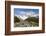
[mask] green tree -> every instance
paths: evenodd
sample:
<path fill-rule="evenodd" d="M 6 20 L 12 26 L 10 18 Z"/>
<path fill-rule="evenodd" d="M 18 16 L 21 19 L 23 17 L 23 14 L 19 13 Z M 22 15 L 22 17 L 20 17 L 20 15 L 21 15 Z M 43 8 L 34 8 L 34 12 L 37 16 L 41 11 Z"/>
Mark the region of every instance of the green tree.
<path fill-rule="evenodd" d="M 15 22 L 20 22 L 19 18 L 16 17 L 18 16 L 14 16 L 14 22 L 17 23 Z"/>

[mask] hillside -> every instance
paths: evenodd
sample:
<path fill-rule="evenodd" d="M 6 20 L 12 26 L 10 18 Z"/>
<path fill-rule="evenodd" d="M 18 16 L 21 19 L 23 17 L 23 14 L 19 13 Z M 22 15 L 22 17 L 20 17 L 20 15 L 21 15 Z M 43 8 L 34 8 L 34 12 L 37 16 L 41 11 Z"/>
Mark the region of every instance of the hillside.
<path fill-rule="evenodd" d="M 14 23 L 19 22 L 20 22 L 20 19 L 16 16 L 14 16 Z"/>
<path fill-rule="evenodd" d="M 39 23 L 39 18 L 33 17 L 29 17 L 26 19 L 24 20 L 29 22 L 31 21 L 34 22 Z"/>
<path fill-rule="evenodd" d="M 24 20 L 20 18 L 19 18 L 16 16 L 14 16 L 14 22 L 16 27 L 28 27 L 35 26 L 39 26 L 39 18 L 33 17 L 28 17 L 28 18 Z"/>

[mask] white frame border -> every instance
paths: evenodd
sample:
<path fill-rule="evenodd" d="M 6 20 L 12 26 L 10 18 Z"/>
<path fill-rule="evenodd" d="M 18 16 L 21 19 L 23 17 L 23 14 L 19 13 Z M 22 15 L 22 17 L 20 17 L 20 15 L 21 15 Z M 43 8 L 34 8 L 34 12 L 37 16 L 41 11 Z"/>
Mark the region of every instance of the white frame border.
<path fill-rule="evenodd" d="M 28 6 L 16 5 L 12 5 L 10 6 L 11 8 L 11 31 L 24 31 L 35 30 L 42 30 L 42 7 L 40 6 Z M 14 29 L 14 8 L 22 8 L 31 9 L 29 8 L 34 9 L 39 9 L 39 27 L 15 27 Z"/>

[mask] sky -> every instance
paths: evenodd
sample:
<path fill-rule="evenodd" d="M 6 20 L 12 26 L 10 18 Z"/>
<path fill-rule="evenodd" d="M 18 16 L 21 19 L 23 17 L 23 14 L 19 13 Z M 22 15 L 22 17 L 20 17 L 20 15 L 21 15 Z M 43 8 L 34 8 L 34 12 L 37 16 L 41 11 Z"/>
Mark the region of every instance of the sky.
<path fill-rule="evenodd" d="M 24 13 L 29 13 L 32 14 L 30 13 L 34 14 L 38 14 L 39 13 L 39 9 L 30 9 L 18 8 L 14 8 L 14 14 L 21 15 L 26 14 Z"/>
<path fill-rule="evenodd" d="M 33 17 L 39 16 L 39 9 L 30 9 L 18 8 L 14 8 L 14 16 L 16 16 L 22 18 L 24 20 L 30 16 Z"/>

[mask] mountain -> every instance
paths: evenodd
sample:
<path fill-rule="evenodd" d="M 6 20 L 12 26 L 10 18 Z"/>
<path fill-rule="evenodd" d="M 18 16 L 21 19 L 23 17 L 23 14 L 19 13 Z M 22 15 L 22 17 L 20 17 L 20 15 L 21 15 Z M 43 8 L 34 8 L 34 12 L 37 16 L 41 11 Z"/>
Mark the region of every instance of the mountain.
<path fill-rule="evenodd" d="M 28 18 L 28 17 L 32 17 L 39 18 L 39 14 L 31 14 L 27 13 L 22 15 L 16 15 L 16 14 L 14 15 L 23 20 L 24 20 Z"/>
<path fill-rule="evenodd" d="M 16 16 L 20 19 L 25 20 L 27 17 L 28 19 L 28 16 L 22 15 L 14 15 Z"/>
<path fill-rule="evenodd" d="M 39 22 L 39 18 L 33 17 L 28 17 L 28 18 L 24 20 L 30 22 L 32 22 L 30 21 L 38 23 Z"/>

